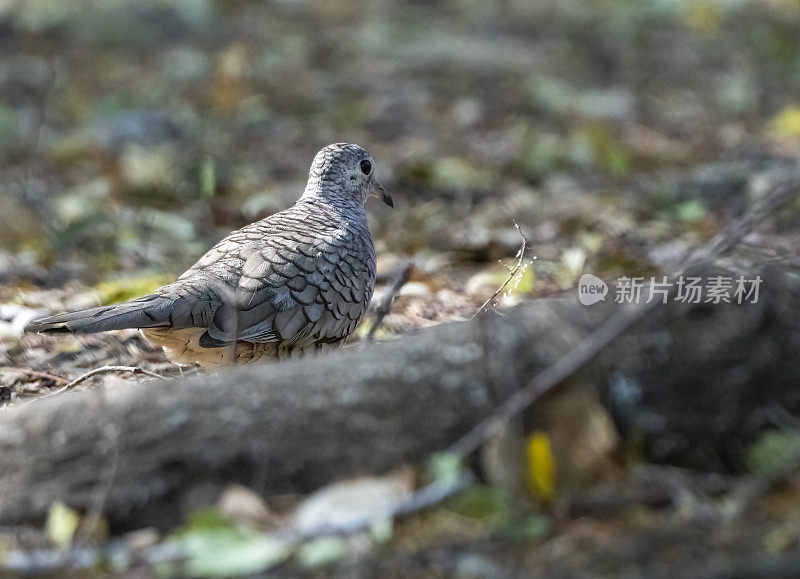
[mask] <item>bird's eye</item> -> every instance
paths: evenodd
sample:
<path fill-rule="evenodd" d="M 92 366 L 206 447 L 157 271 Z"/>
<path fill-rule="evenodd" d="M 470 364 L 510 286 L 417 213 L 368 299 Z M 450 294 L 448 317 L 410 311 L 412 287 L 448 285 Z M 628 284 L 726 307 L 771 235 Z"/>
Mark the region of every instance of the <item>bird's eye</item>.
<path fill-rule="evenodd" d="M 367 176 L 371 173 L 372 169 L 372 163 L 368 160 L 362 160 L 360 164 L 361 171 Z"/>

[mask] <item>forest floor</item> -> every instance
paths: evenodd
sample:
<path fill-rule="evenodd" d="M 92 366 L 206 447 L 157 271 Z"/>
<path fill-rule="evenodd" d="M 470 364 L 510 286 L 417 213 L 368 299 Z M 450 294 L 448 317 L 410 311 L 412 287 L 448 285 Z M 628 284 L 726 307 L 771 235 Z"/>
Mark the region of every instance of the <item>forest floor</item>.
<path fill-rule="evenodd" d="M 760 200 L 776 182 L 800 177 L 800 6 L 793 0 L 674 2 L 526 2 L 349 3 L 175 1 L 57 3 L 34 0 L 0 3 L 0 400 L 0 413 L 50 394 L 92 369 L 108 365 L 136 367 L 170 377 L 189 370 L 176 368 L 134 330 L 87 336 L 23 335 L 24 324 L 38 315 L 131 299 L 172 280 L 228 231 L 287 207 L 300 194 L 314 152 L 332 141 L 358 142 L 374 153 L 377 175 L 394 197 L 396 209 L 368 204 L 378 255 L 377 304 L 408 261 L 414 269 L 375 336 L 387 341 L 442 322 L 469 319 L 521 263 L 511 282 L 490 306 L 498 311 L 522 301 L 575 293 L 579 275 L 589 272 L 610 283 L 623 276 L 649 278 L 668 275 L 686 252 L 705 243 Z M 580 486 L 553 477 L 522 497 L 492 482 L 491 474 L 440 505 L 396 519 L 393 527 L 320 543 L 281 561 L 277 573 L 462 576 L 793 576 L 800 568 L 800 475 L 791 472 L 776 486 L 752 494 L 753 472 L 705 472 L 649 463 L 632 453 L 600 405 L 593 410 L 608 445 Z M 138 541 L 151 551 L 175 537 L 215 529 L 205 550 L 228 549 L 227 532 L 263 534 L 302 505 L 306 497 L 258 497 L 233 488 L 232 495 L 267 518 L 251 521 L 221 503 L 213 513 L 200 512 L 181 529 L 117 536 L 100 525 L 88 543 L 132 551 Z M 800 268 L 800 200 L 749 234 L 722 266 L 747 273 L 769 262 Z M 81 514 L 55 504 L 48 519 L 27 527 L 0 529 L 0 565 L 49 568 L 21 553 L 69 549 Z M 103 373 L 82 382 L 76 389 L 104 388 L 107 382 L 151 380 L 131 373 Z M 408 472 L 401 470 L 381 480 L 412 488 Z M 759 452 L 794 452 L 791 436 Z M 115 568 L 151 572 L 156 565 L 150 560 Z M 116 567 L 100 556 L 87 566 L 100 573 Z M 373 318 L 368 318 L 349 348 L 365 341 Z M 520 261 L 517 224 L 528 248 Z"/>

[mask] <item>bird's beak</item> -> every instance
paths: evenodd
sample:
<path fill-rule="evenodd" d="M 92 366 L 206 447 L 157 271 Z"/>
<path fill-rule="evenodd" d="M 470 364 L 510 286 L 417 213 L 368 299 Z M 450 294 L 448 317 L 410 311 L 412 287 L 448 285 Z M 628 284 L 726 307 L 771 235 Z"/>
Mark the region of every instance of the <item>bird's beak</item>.
<path fill-rule="evenodd" d="M 371 187 L 370 191 L 371 195 L 383 201 L 384 203 L 393 208 L 394 207 L 393 202 L 391 195 L 387 193 L 383 186 L 377 180 L 373 179 L 371 183 Z"/>

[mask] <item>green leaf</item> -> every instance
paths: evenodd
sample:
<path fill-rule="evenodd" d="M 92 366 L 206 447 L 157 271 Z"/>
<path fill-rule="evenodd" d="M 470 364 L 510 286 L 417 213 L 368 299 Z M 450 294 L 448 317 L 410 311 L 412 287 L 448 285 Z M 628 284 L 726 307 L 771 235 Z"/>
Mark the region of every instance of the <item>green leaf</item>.
<path fill-rule="evenodd" d="M 179 531 L 179 535 L 188 532 L 204 530 L 235 529 L 233 521 L 223 515 L 215 508 L 201 508 L 195 510 L 190 514 L 182 531 Z"/>
<path fill-rule="evenodd" d="M 788 468 L 792 468 L 800 457 L 800 433 L 793 430 L 770 430 L 763 433 L 749 446 L 746 456 L 746 464 L 751 473 L 770 479 L 779 477 L 786 473 Z"/>
<path fill-rule="evenodd" d="M 240 575 L 256 573 L 271 567 L 285 560 L 292 553 L 292 544 L 251 528 L 240 527 L 228 518 L 222 515 L 214 508 L 204 508 L 192 512 L 183 527 L 173 534 L 172 541 L 180 546 L 186 554 L 186 571 L 189 576 L 210 577 Z"/>
<path fill-rule="evenodd" d="M 451 453 L 437 453 L 432 455 L 429 461 L 429 471 L 433 479 L 439 481 L 446 483 L 454 483 L 458 478 L 462 469 L 462 464 L 461 459 L 458 455 Z"/>
<path fill-rule="evenodd" d="M 204 197 L 211 197 L 214 195 L 216 188 L 216 172 L 214 160 L 210 156 L 206 156 L 203 160 L 200 169 L 200 173 L 201 195 Z"/>
<path fill-rule="evenodd" d="M 447 504 L 448 509 L 463 516 L 479 520 L 493 527 L 505 524 L 509 519 L 512 506 L 512 498 L 509 492 L 500 488 L 482 485 L 473 485 L 454 496 Z"/>
<path fill-rule="evenodd" d="M 391 540 L 394 528 L 394 521 L 390 516 L 385 518 L 379 519 L 373 522 L 370 527 L 370 534 L 374 543 L 379 544 L 386 543 Z"/>
<path fill-rule="evenodd" d="M 485 170 L 480 169 L 474 166 L 464 159 L 451 157 L 445 157 L 434 164 L 431 182 L 434 187 L 446 190 L 465 190 L 485 188 L 489 186 L 491 182 L 491 175 Z"/>
<path fill-rule="evenodd" d="M 187 555 L 187 571 L 189 576 L 214 577 L 252 574 L 269 568 L 285 560 L 291 554 L 291 544 L 257 531 L 248 531 L 219 527 L 184 532 L 178 541 Z"/>
<path fill-rule="evenodd" d="M 344 557 L 347 553 L 346 543 L 342 538 L 334 537 L 323 537 L 306 543 L 298 552 L 298 560 L 303 567 L 309 568 L 325 566 L 335 562 Z"/>
<path fill-rule="evenodd" d="M 702 199 L 693 199 L 680 204 L 677 208 L 677 215 L 680 220 L 686 222 L 695 222 L 704 218 L 706 214 L 706 209 Z"/>

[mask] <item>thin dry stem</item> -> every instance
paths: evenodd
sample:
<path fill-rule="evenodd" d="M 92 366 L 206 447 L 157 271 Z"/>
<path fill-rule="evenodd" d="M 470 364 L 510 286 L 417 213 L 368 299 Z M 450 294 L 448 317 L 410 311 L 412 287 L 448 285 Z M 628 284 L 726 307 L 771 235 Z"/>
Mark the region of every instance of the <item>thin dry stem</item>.
<path fill-rule="evenodd" d="M 161 375 L 138 367 L 128 366 L 117 366 L 107 365 L 89 371 L 68 383 L 65 386 L 45 396 L 57 395 L 73 388 L 88 379 L 98 374 L 116 372 L 129 372 L 135 374 L 141 374 L 161 379 Z"/>
<path fill-rule="evenodd" d="M 391 286 L 376 309 L 375 319 L 367 335 L 367 341 L 372 341 L 375 333 L 378 328 L 382 323 L 386 315 L 390 312 L 393 301 L 395 297 L 402 287 L 409 281 L 413 267 L 413 263 L 408 262 L 399 273 L 394 280 Z"/>
<path fill-rule="evenodd" d="M 508 285 L 514 278 L 522 267 L 524 261 L 524 257 L 527 244 L 527 240 L 520 227 L 515 220 L 514 225 L 522 238 L 521 248 L 518 252 L 518 258 L 516 264 L 511 270 L 506 280 L 482 305 L 473 315 L 471 319 L 473 319 L 486 310 L 489 306 Z"/>

